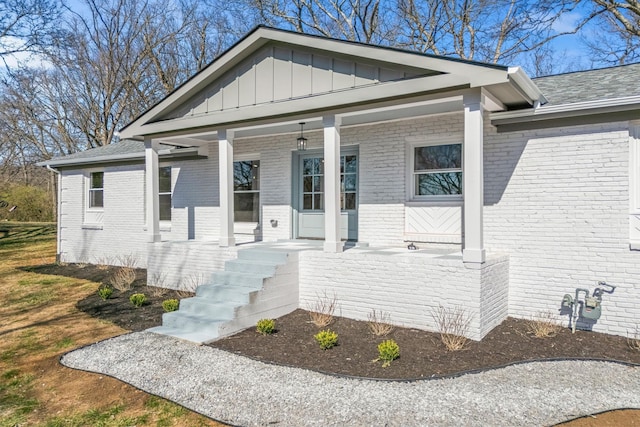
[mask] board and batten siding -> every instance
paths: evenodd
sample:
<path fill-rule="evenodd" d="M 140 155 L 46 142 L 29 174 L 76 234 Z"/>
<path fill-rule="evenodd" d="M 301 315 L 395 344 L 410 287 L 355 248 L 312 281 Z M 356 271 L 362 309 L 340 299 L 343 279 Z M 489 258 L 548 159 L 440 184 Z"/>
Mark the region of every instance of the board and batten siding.
<path fill-rule="evenodd" d="M 437 73 L 391 66 L 387 67 L 348 58 L 341 59 L 339 53 L 332 53 L 294 49 L 286 45 L 270 44 L 255 53 L 201 91 L 196 99 L 191 99 L 184 105 L 165 115 L 162 119 L 171 119 L 214 112 L 323 94 L 364 86 L 400 80 Z"/>

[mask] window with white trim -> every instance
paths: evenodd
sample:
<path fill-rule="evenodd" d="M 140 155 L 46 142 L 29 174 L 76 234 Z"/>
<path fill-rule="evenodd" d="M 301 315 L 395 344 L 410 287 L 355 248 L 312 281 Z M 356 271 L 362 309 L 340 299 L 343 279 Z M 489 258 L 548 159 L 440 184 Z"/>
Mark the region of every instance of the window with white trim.
<path fill-rule="evenodd" d="M 89 183 L 88 206 L 91 209 L 102 209 L 104 206 L 104 172 L 100 171 L 101 172 L 91 172 L 89 178 Z"/>
<path fill-rule="evenodd" d="M 159 175 L 159 221 L 171 221 L 172 194 L 171 187 L 171 166 L 158 167 Z"/>
<path fill-rule="evenodd" d="M 244 160 L 240 161 L 234 161 L 233 165 L 234 179 L 234 222 L 243 222 L 258 223 L 260 215 L 260 160 Z"/>
<path fill-rule="evenodd" d="M 412 179 L 412 199 L 426 199 L 439 197 L 454 198 L 459 198 L 462 194 L 462 143 L 445 143 L 414 146 L 411 151 Z"/>

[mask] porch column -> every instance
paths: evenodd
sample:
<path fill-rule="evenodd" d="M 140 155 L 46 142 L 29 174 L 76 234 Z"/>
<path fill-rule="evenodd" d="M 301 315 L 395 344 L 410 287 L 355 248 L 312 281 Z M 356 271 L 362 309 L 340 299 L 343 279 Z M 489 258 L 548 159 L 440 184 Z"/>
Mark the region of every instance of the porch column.
<path fill-rule="evenodd" d="M 463 173 L 464 227 L 463 262 L 479 264 L 485 262 L 485 252 L 483 240 L 483 211 L 484 197 L 483 168 L 483 113 L 482 92 L 478 90 L 464 95 L 463 99 L 464 109 Z"/>
<path fill-rule="evenodd" d="M 146 187 L 146 223 L 149 242 L 159 242 L 161 239 L 159 225 L 159 166 L 158 153 L 159 143 L 145 136 L 145 165 Z"/>
<path fill-rule="evenodd" d="M 233 143 L 234 133 L 230 130 L 218 130 L 219 156 L 219 182 L 220 204 L 220 227 L 219 246 L 224 247 L 235 246 L 234 229 L 234 209 L 233 176 Z"/>
<path fill-rule="evenodd" d="M 325 204 L 324 208 L 325 224 L 325 234 L 324 251 L 333 253 L 342 252 L 343 248 L 343 244 L 341 240 L 340 225 L 341 210 L 340 207 L 340 130 L 341 118 L 334 116 L 323 116 L 324 136 L 324 196 Z"/>

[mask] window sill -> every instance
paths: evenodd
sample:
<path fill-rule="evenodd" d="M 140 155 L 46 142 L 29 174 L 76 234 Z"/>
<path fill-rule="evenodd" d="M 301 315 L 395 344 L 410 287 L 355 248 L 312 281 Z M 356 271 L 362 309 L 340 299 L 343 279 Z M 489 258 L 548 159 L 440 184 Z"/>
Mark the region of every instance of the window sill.
<path fill-rule="evenodd" d="M 96 224 L 84 223 L 86 224 L 82 224 L 81 228 L 83 229 L 98 230 L 102 230 L 103 228 L 103 224 Z"/>
<path fill-rule="evenodd" d="M 463 199 L 458 197 L 453 198 L 440 198 L 418 199 L 414 199 L 406 201 L 404 205 L 411 207 L 434 206 L 459 207 L 463 206 Z"/>

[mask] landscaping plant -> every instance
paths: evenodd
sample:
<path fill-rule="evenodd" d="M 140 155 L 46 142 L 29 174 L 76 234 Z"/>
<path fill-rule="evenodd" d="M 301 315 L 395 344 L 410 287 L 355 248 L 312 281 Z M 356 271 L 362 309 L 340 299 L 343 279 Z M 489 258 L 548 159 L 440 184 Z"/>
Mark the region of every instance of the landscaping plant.
<path fill-rule="evenodd" d="M 538 338 L 546 338 L 555 336 L 562 328 L 560 324 L 558 323 L 555 315 L 549 311 L 539 313 L 538 315 L 526 321 L 527 332 Z"/>
<path fill-rule="evenodd" d="M 640 332 L 638 328 L 639 327 L 636 327 L 635 331 L 631 336 L 628 332 L 627 335 L 627 344 L 630 349 L 634 351 L 640 351 Z"/>
<path fill-rule="evenodd" d="M 271 334 L 275 332 L 275 320 L 271 319 L 262 319 L 257 322 L 256 328 L 257 332 L 263 335 L 267 335 Z"/>
<path fill-rule="evenodd" d="M 147 300 L 146 296 L 144 294 L 140 293 L 136 293 L 131 295 L 129 299 L 132 304 L 136 307 L 142 307 Z"/>
<path fill-rule="evenodd" d="M 172 312 L 178 310 L 179 306 L 179 301 L 176 299 L 168 299 L 163 301 L 162 306 L 164 311 L 167 312 Z"/>
<path fill-rule="evenodd" d="M 400 350 L 399 346 L 395 341 L 390 339 L 382 342 L 378 345 L 378 350 L 379 356 L 377 360 L 382 360 L 383 362 L 382 368 L 390 366 L 391 362 L 396 359 L 400 356 Z"/>
<path fill-rule="evenodd" d="M 121 267 L 116 269 L 109 279 L 109 283 L 116 289 L 123 292 L 131 290 L 132 285 L 136 278 L 136 272 L 133 268 L 129 267 Z"/>
<path fill-rule="evenodd" d="M 323 350 L 329 349 L 337 345 L 338 337 L 337 333 L 328 329 L 321 331 L 313 336 Z"/>
<path fill-rule="evenodd" d="M 113 292 L 112 288 L 108 286 L 103 286 L 98 289 L 98 293 L 101 299 L 106 301 L 108 299 L 112 296 Z"/>
<path fill-rule="evenodd" d="M 468 340 L 465 335 L 467 333 L 471 318 L 462 307 L 446 308 L 440 305 L 438 309 L 433 311 L 432 315 L 437 324 L 441 339 L 443 343 L 449 351 L 457 351 L 463 349 Z"/>
<path fill-rule="evenodd" d="M 313 324 L 320 328 L 328 326 L 333 320 L 333 315 L 337 306 L 337 297 L 335 293 L 330 298 L 325 291 L 322 296 L 317 295 L 317 299 L 314 303 L 310 305 L 308 310 L 310 318 Z"/>
<path fill-rule="evenodd" d="M 368 325 L 370 330 L 374 335 L 379 336 L 384 336 L 389 334 L 393 330 L 393 326 L 389 323 L 390 321 L 390 314 L 386 312 L 380 311 L 378 314 L 374 308 L 368 315 Z"/>

